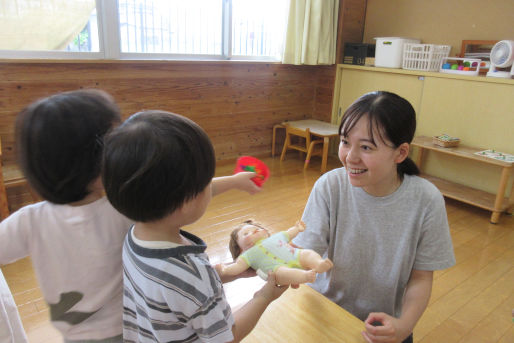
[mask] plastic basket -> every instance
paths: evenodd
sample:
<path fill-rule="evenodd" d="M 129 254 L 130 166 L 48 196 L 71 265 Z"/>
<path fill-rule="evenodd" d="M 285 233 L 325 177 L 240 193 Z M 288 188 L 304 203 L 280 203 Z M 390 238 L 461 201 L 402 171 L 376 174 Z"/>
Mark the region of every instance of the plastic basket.
<path fill-rule="evenodd" d="M 429 71 L 439 71 L 442 59 L 448 57 L 451 47 L 452 46 L 446 45 L 420 44 L 404 43 L 402 69 Z"/>
<path fill-rule="evenodd" d="M 464 75 L 475 76 L 479 75 L 480 66 L 482 61 L 480 59 L 466 58 L 446 57 L 441 60 L 441 66 L 439 71 L 442 73 L 448 73 Z"/>
<path fill-rule="evenodd" d="M 443 147 L 454 147 L 458 146 L 460 142 L 459 138 L 449 136 L 445 134 L 444 134 L 440 136 L 434 136 L 433 139 L 433 144 Z"/>

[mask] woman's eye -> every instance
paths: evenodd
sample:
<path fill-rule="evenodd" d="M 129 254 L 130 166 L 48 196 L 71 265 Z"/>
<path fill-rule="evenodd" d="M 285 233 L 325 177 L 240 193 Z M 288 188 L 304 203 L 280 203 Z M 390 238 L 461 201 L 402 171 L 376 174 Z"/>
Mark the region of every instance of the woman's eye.
<path fill-rule="evenodd" d="M 372 150 L 371 149 L 371 147 L 367 146 L 363 145 L 365 146 L 362 146 L 362 149 L 366 151 Z"/>
<path fill-rule="evenodd" d="M 348 143 L 349 142 L 345 139 L 343 138 L 342 137 L 341 142 L 343 145 L 347 145 Z"/>

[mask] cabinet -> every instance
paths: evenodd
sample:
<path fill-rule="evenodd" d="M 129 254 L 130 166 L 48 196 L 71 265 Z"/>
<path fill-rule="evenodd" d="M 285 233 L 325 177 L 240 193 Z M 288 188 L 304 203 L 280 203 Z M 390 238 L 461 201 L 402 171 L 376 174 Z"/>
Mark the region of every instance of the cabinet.
<path fill-rule="evenodd" d="M 417 125 L 416 136 L 433 136 L 445 133 L 460 138 L 463 146 L 481 147 L 514 154 L 514 79 L 489 78 L 484 76 L 470 76 L 398 69 L 348 65 L 338 65 L 337 70 L 332 111 L 332 123 L 338 123 L 345 109 L 362 94 L 376 90 L 386 90 L 399 94 L 411 102 L 417 114 Z M 479 163 L 469 158 L 458 158 L 454 155 L 431 150 L 423 156 L 423 169 L 425 173 L 449 182 L 467 187 L 494 195 L 498 193 L 498 167 L 489 163 Z M 512 176 L 506 178 L 506 190 L 512 189 Z M 418 161 L 419 149 L 412 149 L 411 157 Z"/>

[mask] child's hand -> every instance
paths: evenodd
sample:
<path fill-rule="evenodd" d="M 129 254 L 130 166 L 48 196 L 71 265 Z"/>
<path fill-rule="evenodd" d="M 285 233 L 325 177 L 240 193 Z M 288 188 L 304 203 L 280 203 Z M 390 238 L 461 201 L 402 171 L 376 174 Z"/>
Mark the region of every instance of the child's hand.
<path fill-rule="evenodd" d="M 266 283 L 259 291 L 255 293 L 254 298 L 258 297 L 262 297 L 268 304 L 279 297 L 288 289 L 289 285 L 277 285 L 276 282 L 275 273 L 270 272 Z"/>
<path fill-rule="evenodd" d="M 261 188 L 256 185 L 251 179 L 258 176 L 257 173 L 253 172 L 240 172 L 233 175 L 235 188 L 236 188 L 242 191 L 246 191 L 248 193 L 252 195 L 257 193 L 261 191 Z"/>

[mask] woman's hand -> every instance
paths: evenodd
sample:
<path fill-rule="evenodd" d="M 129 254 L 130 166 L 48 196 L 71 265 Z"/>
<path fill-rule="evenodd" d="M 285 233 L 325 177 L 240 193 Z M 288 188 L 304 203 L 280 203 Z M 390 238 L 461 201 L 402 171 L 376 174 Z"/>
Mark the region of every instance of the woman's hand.
<path fill-rule="evenodd" d="M 268 304 L 282 295 L 288 289 L 289 285 L 277 285 L 276 280 L 275 273 L 271 272 L 268 274 L 268 278 L 266 283 L 259 291 L 254 294 L 254 298 L 259 297 L 263 297 Z"/>
<path fill-rule="evenodd" d="M 401 320 L 384 313 L 370 313 L 365 321 L 365 329 L 362 333 L 365 340 L 370 343 L 401 343 L 410 333 L 410 329 L 403 326 Z"/>

